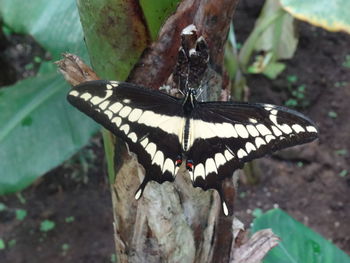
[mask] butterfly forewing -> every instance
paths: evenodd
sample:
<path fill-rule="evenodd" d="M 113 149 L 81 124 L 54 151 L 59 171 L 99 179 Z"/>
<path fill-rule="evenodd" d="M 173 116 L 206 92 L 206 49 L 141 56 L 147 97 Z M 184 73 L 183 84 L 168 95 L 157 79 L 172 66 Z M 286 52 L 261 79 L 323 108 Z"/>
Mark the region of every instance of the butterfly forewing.
<path fill-rule="evenodd" d="M 74 87 L 68 94 L 68 101 L 73 105 L 96 121 L 126 142 L 130 151 L 136 154 L 139 162 L 145 169 L 145 180 L 136 194 L 137 200 L 141 195 L 144 187 L 149 180 L 153 180 L 161 183 L 165 181 L 173 181 L 178 168 L 175 163 L 179 155 L 181 155 L 181 148 L 179 140 L 185 120 L 182 114 L 182 110 L 181 102 L 175 98 L 162 93 L 143 88 L 132 84 L 112 81 L 99 81 L 87 82 Z"/>

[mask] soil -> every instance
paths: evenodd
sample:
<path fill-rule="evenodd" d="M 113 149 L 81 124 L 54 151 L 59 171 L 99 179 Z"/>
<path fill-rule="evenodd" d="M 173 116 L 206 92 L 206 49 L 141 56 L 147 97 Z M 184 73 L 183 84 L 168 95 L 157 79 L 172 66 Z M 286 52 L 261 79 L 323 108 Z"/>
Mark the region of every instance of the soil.
<path fill-rule="evenodd" d="M 350 128 L 348 104 L 350 100 L 350 69 L 342 65 L 349 51 L 350 36 L 343 33 L 331 33 L 299 21 L 299 45 L 294 57 L 286 63 L 288 68 L 274 81 L 259 75 L 249 75 L 250 100 L 282 105 L 292 96 L 290 88 L 294 89 L 304 84 L 306 97 L 298 102 L 298 109 L 315 121 L 320 129 L 320 138 L 317 142 L 288 149 L 255 162 L 262 169 L 258 184 L 250 185 L 241 180 L 237 197 L 235 210 L 236 216 L 249 226 L 253 218 L 252 213 L 257 207 L 265 211 L 275 207 L 280 207 L 292 216 L 333 242 L 346 252 L 350 254 L 350 173 Z M 6 205 L 7 209 L 0 211 L 0 236 L 6 243 L 6 249 L 0 251 L 0 262 L 18 263 L 65 262 L 113 262 L 114 247 L 110 193 L 106 175 L 105 161 L 103 157 L 103 145 L 100 136 L 95 136 L 90 144 L 64 164 L 45 175 L 21 193 L 0 197 L 0 202 Z M 261 1 L 242 1 L 237 10 L 234 21 L 238 42 L 244 42 L 252 28 L 261 8 Z M 29 73 L 21 74 L 15 59 L 8 59 L 9 49 L 18 44 L 19 39 L 16 35 L 7 45 L 1 44 L 1 55 L 6 54 L 7 59 L 1 61 L 1 69 L 7 63 L 11 64 L 10 70 L 1 76 L 1 84 L 9 84 L 17 79 L 30 75 L 35 68 Z M 46 219 L 56 223 L 51 230 L 46 231 L 40 227 Z M 17 219 L 18 209 L 27 210 L 27 216 L 22 220 Z M 287 79 L 291 76 L 297 76 L 297 81 L 291 84 Z M 38 56 L 46 57 L 43 52 L 36 51 Z"/>

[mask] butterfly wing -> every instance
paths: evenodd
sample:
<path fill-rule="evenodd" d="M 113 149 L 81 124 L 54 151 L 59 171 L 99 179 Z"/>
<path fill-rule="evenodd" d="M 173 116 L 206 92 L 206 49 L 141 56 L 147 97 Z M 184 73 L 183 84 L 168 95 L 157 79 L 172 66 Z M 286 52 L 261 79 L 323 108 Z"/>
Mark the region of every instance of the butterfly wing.
<path fill-rule="evenodd" d="M 258 158 L 271 153 L 277 150 L 299 144 L 309 142 L 317 138 L 317 130 L 314 123 L 302 114 L 286 108 L 267 104 L 258 104 L 223 102 L 202 102 L 194 109 L 191 121 L 191 146 L 188 152 L 187 159 L 193 161 L 193 167 L 192 172 L 190 172 L 193 184 L 206 190 L 211 188 L 216 189 L 223 199 L 221 191 L 221 182 L 226 177 L 230 177 L 236 169 L 242 168 L 244 163 L 253 159 Z M 226 205 L 223 200 L 223 209 L 226 215 L 228 212 Z"/>
<path fill-rule="evenodd" d="M 181 113 L 182 106 L 179 100 L 166 94 L 148 89 L 129 83 L 99 80 L 84 83 L 72 88 L 67 97 L 68 101 L 74 106 L 92 118 L 97 122 L 127 143 L 129 150 L 137 155 L 138 161 L 146 170 L 145 179 L 136 193 L 134 198 L 139 199 L 148 181 L 153 180 L 161 183 L 165 181 L 173 181 L 177 172 L 176 160 L 181 153 L 181 146 L 179 140 L 185 120 Z"/>

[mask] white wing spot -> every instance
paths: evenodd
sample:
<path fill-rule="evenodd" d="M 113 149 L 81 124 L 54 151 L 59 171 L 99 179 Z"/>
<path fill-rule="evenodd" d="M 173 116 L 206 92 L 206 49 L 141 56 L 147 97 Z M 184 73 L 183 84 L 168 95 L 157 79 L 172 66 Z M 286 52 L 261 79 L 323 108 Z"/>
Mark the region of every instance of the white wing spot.
<path fill-rule="evenodd" d="M 307 126 L 306 129 L 308 132 L 312 132 L 317 133 L 317 129 L 313 126 Z"/>
<path fill-rule="evenodd" d="M 256 149 L 256 148 L 251 142 L 247 142 L 245 146 L 246 150 L 246 151 L 248 154 L 252 151 L 255 151 Z"/>
<path fill-rule="evenodd" d="M 77 97 L 79 94 L 80 93 L 75 90 L 73 90 L 69 92 L 69 95 L 72 96 Z"/>
<path fill-rule="evenodd" d="M 243 149 L 239 149 L 237 152 L 238 159 L 239 157 L 240 159 L 246 156 L 247 156 L 247 154 Z"/>
<path fill-rule="evenodd" d="M 142 115 L 143 111 L 139 109 L 133 109 L 128 118 L 129 121 L 133 122 L 137 121 L 140 117 Z"/>
<path fill-rule="evenodd" d="M 254 126 L 255 125 L 247 125 L 246 127 L 248 131 L 251 136 L 255 137 L 259 136 L 259 132 L 258 131 Z"/>
<path fill-rule="evenodd" d="M 110 84 L 107 84 L 106 87 L 108 89 L 112 89 L 114 87 Z"/>
<path fill-rule="evenodd" d="M 132 108 L 128 106 L 124 106 L 123 109 L 120 110 L 119 115 L 123 118 L 127 117 L 128 116 L 132 109 Z"/>
<path fill-rule="evenodd" d="M 277 120 L 277 116 L 272 114 L 271 113 L 269 117 L 272 122 L 283 132 L 287 134 L 291 133 L 292 131 L 291 127 L 289 125 L 285 124 L 282 125 L 278 124 Z"/>
<path fill-rule="evenodd" d="M 123 106 L 121 103 L 117 102 L 113 104 L 108 108 L 114 113 L 117 113 Z"/>
<path fill-rule="evenodd" d="M 122 119 L 120 117 L 116 117 L 112 119 L 111 122 L 116 124 L 117 128 L 118 127 L 121 125 Z"/>
<path fill-rule="evenodd" d="M 133 143 L 136 143 L 137 141 L 137 136 L 134 132 L 130 132 L 132 133 L 128 134 L 128 136 Z"/>
<path fill-rule="evenodd" d="M 119 84 L 119 82 L 117 81 L 110 81 L 110 83 L 113 87 L 117 87 Z"/>
<path fill-rule="evenodd" d="M 275 110 L 271 110 L 270 113 L 270 114 L 275 115 L 279 114 L 278 113 L 278 111 L 274 109 Z"/>
<path fill-rule="evenodd" d="M 275 136 L 271 135 L 267 135 L 265 138 L 265 139 L 268 144 L 271 140 L 275 139 Z"/>
<path fill-rule="evenodd" d="M 257 120 L 253 118 L 249 118 L 249 122 L 254 123 L 254 124 L 258 122 Z"/>
<path fill-rule="evenodd" d="M 226 162 L 226 160 L 223 154 L 221 153 L 216 153 L 214 157 L 217 168 L 221 167 L 220 166 L 225 164 Z"/>
<path fill-rule="evenodd" d="M 271 131 L 263 124 L 260 124 L 256 125 L 257 130 L 259 131 L 261 135 L 265 136 L 266 135 L 271 134 Z"/>
<path fill-rule="evenodd" d="M 106 114 L 108 118 L 111 119 L 112 119 L 113 115 L 113 113 L 111 111 L 107 110 L 104 111 L 105 116 Z"/>
<path fill-rule="evenodd" d="M 160 168 L 160 170 L 163 170 L 164 158 L 164 154 L 160 151 L 158 150 L 155 155 L 152 161 L 152 165 L 153 163 L 157 164 Z"/>
<path fill-rule="evenodd" d="M 265 104 L 263 105 L 265 110 L 270 111 L 275 108 L 275 106 L 270 104 Z"/>
<path fill-rule="evenodd" d="M 199 164 L 195 166 L 194 173 L 194 179 L 195 181 L 197 177 L 202 177 L 204 180 L 205 176 L 205 169 L 203 164 L 201 163 L 199 163 Z"/>
<path fill-rule="evenodd" d="M 247 138 L 249 137 L 249 133 L 248 132 L 244 126 L 245 125 L 240 124 L 236 124 L 235 127 L 236 130 L 239 136 L 243 138 Z"/>
<path fill-rule="evenodd" d="M 278 136 L 282 135 L 282 132 L 275 126 L 271 126 L 272 129 L 274 134 L 277 136 Z"/>
<path fill-rule="evenodd" d="M 102 97 L 95 96 L 90 100 L 92 104 L 96 105 L 101 103 L 103 101 L 110 97 L 113 93 L 114 92 L 110 90 L 106 90 L 106 94 L 105 97 L 101 98 Z"/>
<path fill-rule="evenodd" d="M 294 124 L 292 127 L 293 130 L 297 133 L 301 132 L 305 132 L 305 129 L 301 126 L 298 124 Z"/>
<path fill-rule="evenodd" d="M 124 98 L 123 103 L 127 103 L 126 104 L 131 102 L 131 100 L 129 99 L 125 99 Z"/>
<path fill-rule="evenodd" d="M 225 150 L 224 153 L 224 155 L 227 161 L 229 161 L 234 158 L 234 156 L 229 150 Z"/>
<path fill-rule="evenodd" d="M 283 131 L 283 132 L 287 134 L 292 133 L 292 130 L 290 126 L 286 124 L 282 124 L 284 125 L 280 125 L 277 127 Z"/>
<path fill-rule="evenodd" d="M 167 158 L 164 163 L 162 172 L 164 175 L 165 171 L 169 171 L 172 175 L 174 174 L 174 170 L 175 166 L 173 161 L 171 159 Z"/>
<path fill-rule="evenodd" d="M 148 138 L 144 138 L 141 142 L 142 147 L 145 148 L 147 147 L 145 146 L 147 146 L 149 141 Z"/>
<path fill-rule="evenodd" d="M 150 142 L 146 147 L 145 149 L 148 154 L 150 155 L 151 159 L 152 160 L 156 152 L 156 145 L 154 143 Z"/>
<path fill-rule="evenodd" d="M 86 92 L 87 93 L 84 93 L 79 97 L 85 100 L 86 101 L 87 101 L 93 96 L 91 94 Z"/>
<path fill-rule="evenodd" d="M 105 110 L 109 104 L 111 102 L 107 100 L 105 101 L 99 105 L 99 108 L 103 110 Z"/>
<path fill-rule="evenodd" d="M 213 158 L 208 158 L 205 163 L 205 166 L 206 176 L 212 172 L 216 173 L 217 174 L 218 172 Z"/>
<path fill-rule="evenodd" d="M 266 143 L 261 137 L 257 137 L 255 140 L 256 147 L 257 149 L 261 146 L 266 144 Z"/>
<path fill-rule="evenodd" d="M 129 133 L 130 127 L 128 124 L 125 124 L 121 126 L 120 129 L 122 131 L 127 135 Z"/>

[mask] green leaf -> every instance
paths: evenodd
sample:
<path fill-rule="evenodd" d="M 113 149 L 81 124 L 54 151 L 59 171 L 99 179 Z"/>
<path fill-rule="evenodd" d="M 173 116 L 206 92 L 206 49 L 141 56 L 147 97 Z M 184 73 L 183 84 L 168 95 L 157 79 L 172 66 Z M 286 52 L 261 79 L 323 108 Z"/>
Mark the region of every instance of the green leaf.
<path fill-rule="evenodd" d="M 288 75 L 287 77 L 287 81 L 290 83 L 296 83 L 298 79 L 299 78 L 295 75 Z"/>
<path fill-rule="evenodd" d="M 24 219 L 27 215 L 27 211 L 23 209 L 17 209 L 16 212 L 16 219 L 20 221 L 24 220 Z"/>
<path fill-rule="evenodd" d="M 10 239 L 12 240 L 8 241 L 8 247 L 11 248 L 15 246 L 17 242 L 17 240 L 15 239 Z"/>
<path fill-rule="evenodd" d="M 346 177 L 348 174 L 348 170 L 344 169 L 338 174 L 340 177 Z"/>
<path fill-rule="evenodd" d="M 0 250 L 4 250 L 6 247 L 4 240 L 1 238 L 0 239 Z"/>
<path fill-rule="evenodd" d="M 15 0 L 0 0 L 0 16 L 7 27 L 11 28 L 13 32 L 32 35 L 39 44 L 51 53 L 53 59 L 58 59 L 62 52 L 69 52 L 74 53 L 86 59 L 87 59 L 87 53 L 83 39 L 83 34 L 77 11 L 75 0 L 33 0 L 29 1 Z"/>
<path fill-rule="evenodd" d="M 255 219 L 253 223 L 253 227 L 252 231 L 256 232 L 262 229 L 271 228 L 275 234 L 281 238 L 279 245 L 271 250 L 263 262 L 266 263 L 325 263 L 331 262 L 346 263 L 350 262 L 350 257 L 341 250 L 312 230 L 294 219 L 280 209 L 274 209 L 267 212 L 260 217 Z"/>
<path fill-rule="evenodd" d="M 267 65 L 262 73 L 266 76 L 271 79 L 275 79 L 283 70 L 284 72 L 284 70 L 286 66 L 284 63 L 276 62 L 272 62 L 274 63 L 270 63 Z"/>
<path fill-rule="evenodd" d="M 4 211 L 8 208 L 7 207 L 4 203 L 0 202 L 0 212 Z"/>
<path fill-rule="evenodd" d="M 32 78 L 27 79 L 7 88 L 2 88 L 0 98 L 0 165 L 1 169 L 0 178 L 0 194 L 8 193 L 20 190 L 27 186 L 44 173 L 58 165 L 72 155 L 80 148 L 88 142 L 90 136 L 98 130 L 98 125 L 69 105 L 65 98 L 68 90 L 68 86 L 56 72 L 50 74 L 46 74 Z"/>
<path fill-rule="evenodd" d="M 263 9 L 256 22 L 255 27 L 240 51 L 239 58 L 243 70 L 252 73 L 263 73 L 270 78 L 275 78 L 284 70 L 285 66 L 284 64 L 277 62 L 282 59 L 288 59 L 293 56 L 297 46 L 298 39 L 295 35 L 295 29 L 292 17 L 282 9 L 278 1 L 279 0 L 267 0 L 264 5 Z M 248 71 L 246 68 L 254 51 L 256 51 L 260 54 L 263 51 L 253 65 L 253 67 L 248 67 Z"/>
<path fill-rule="evenodd" d="M 54 229 L 56 225 L 55 222 L 54 222 L 50 220 L 45 220 L 41 222 L 40 227 L 40 231 L 42 232 L 46 232 L 50 231 Z"/>
<path fill-rule="evenodd" d="M 161 26 L 162 26 L 167 18 L 175 11 L 177 6 L 179 2 L 179 0 L 140 0 L 140 5 L 143 10 L 144 16 L 146 21 L 153 40 L 156 40 L 159 31 Z"/>
<path fill-rule="evenodd" d="M 135 12 L 135 8 L 132 1 L 113 0 L 78 0 L 77 3 L 84 32 L 84 36 L 87 47 L 89 51 L 89 56 L 95 72 L 103 79 L 125 80 L 129 74 L 130 71 L 139 58 L 149 42 L 149 36 L 144 24 L 144 20 L 142 16 L 139 12 Z"/>
<path fill-rule="evenodd" d="M 283 11 L 276 21 L 268 26 L 260 36 L 258 40 L 255 44 L 255 51 L 273 51 L 276 60 L 283 59 L 288 59 L 292 58 L 295 52 L 298 43 L 298 39 L 295 34 L 295 28 L 293 16 Z M 269 19 L 269 17 L 281 12 L 281 7 L 278 0 L 267 0 L 265 3 L 261 13 L 255 23 L 258 25 Z"/>
<path fill-rule="evenodd" d="M 320 26 L 330 31 L 344 31 L 350 34 L 350 18 L 349 14 L 350 6 L 350 1 L 346 0 L 321 0 L 317 1 L 311 0 L 280 0 L 282 7 L 293 16 L 299 19 L 310 23 L 316 26 Z"/>
<path fill-rule="evenodd" d="M 329 111 L 328 114 L 329 117 L 334 119 L 338 117 L 338 114 L 334 111 Z"/>
<path fill-rule="evenodd" d="M 262 209 L 258 208 L 257 208 L 253 210 L 252 214 L 255 218 L 260 217 L 263 213 Z"/>
<path fill-rule="evenodd" d="M 347 68 L 350 68 L 350 55 L 346 55 L 345 59 L 342 65 Z"/>
<path fill-rule="evenodd" d="M 70 223 L 74 222 L 75 218 L 74 216 L 68 216 L 70 217 L 66 217 L 65 220 L 66 223 Z"/>
<path fill-rule="evenodd" d="M 348 154 L 348 150 L 346 149 L 338 149 L 340 150 L 336 150 L 335 153 L 340 156 L 346 156 Z"/>

